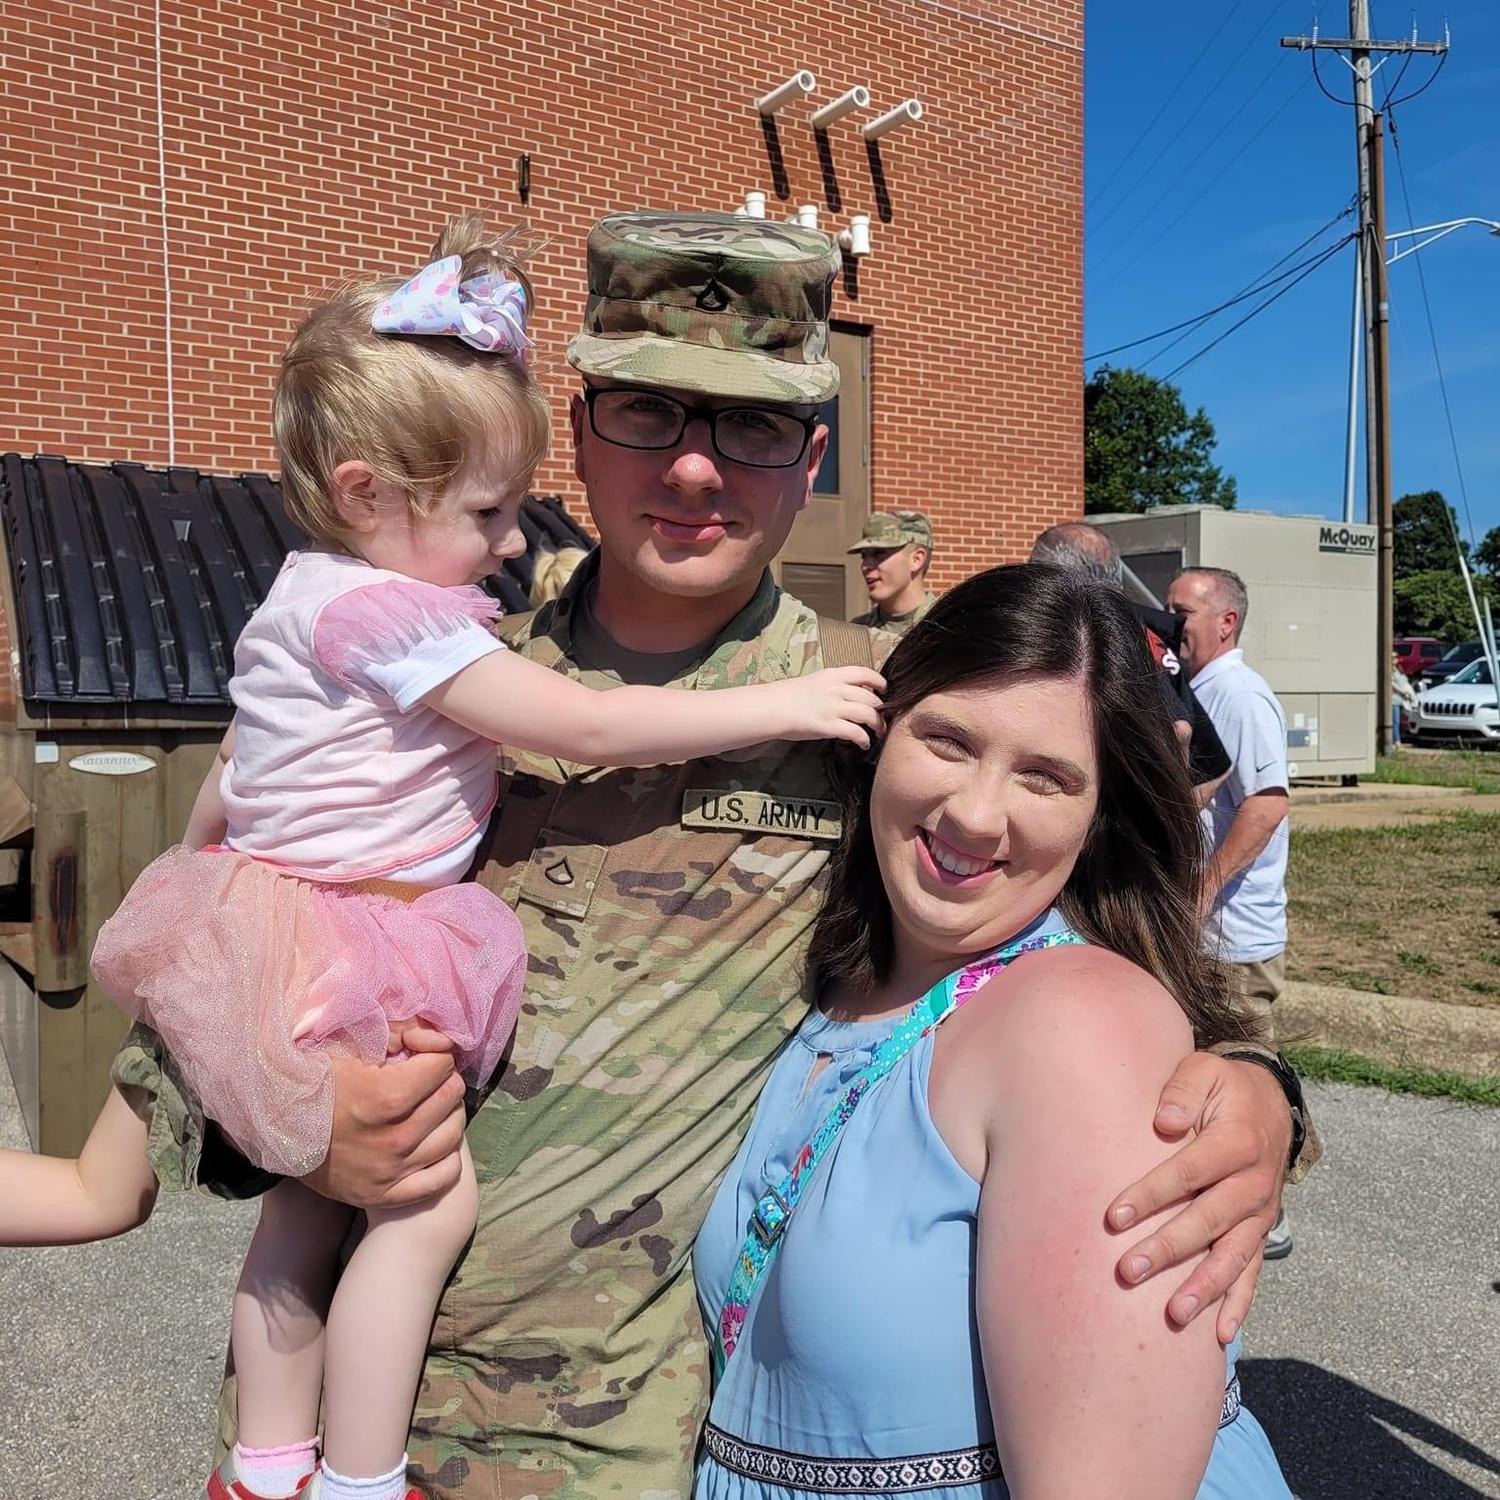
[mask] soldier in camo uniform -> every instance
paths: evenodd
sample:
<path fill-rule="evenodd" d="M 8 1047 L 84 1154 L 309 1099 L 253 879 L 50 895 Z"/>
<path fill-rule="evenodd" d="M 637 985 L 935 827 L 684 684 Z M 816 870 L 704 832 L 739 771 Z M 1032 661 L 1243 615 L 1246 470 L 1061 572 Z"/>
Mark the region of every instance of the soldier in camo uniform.
<path fill-rule="evenodd" d="M 467 1126 L 481 1192 L 477 1234 L 440 1307 L 411 1432 L 412 1473 L 440 1500 L 535 1496 L 571 1500 L 669 1500 L 686 1495 L 709 1387 L 709 1355 L 688 1263 L 698 1225 L 744 1130 L 773 1056 L 806 1010 L 803 955 L 839 822 L 819 745 L 778 744 L 664 769 L 602 770 L 524 755 L 503 755 L 501 799 L 474 874 L 517 908 L 530 944 L 529 983 L 512 1053 Z M 826 332 L 837 252 L 819 232 L 730 216 L 638 213 L 607 217 L 590 234 L 588 311 L 568 356 L 585 381 L 570 410 L 576 469 L 603 541 L 556 602 L 509 626 L 516 648 L 594 686 L 650 681 L 698 691 L 801 674 L 822 664 L 823 644 L 814 614 L 774 585 L 767 569 L 806 500 L 828 439 L 815 411 L 838 387 Z M 437 1053 L 375 1066 L 338 1062 L 333 1144 L 312 1185 L 354 1204 L 413 1201 L 445 1179 L 464 1119 L 449 1059 Z M 1215 1088 L 1220 1116 L 1191 1149 L 1234 1231 L 1195 1285 L 1205 1304 L 1232 1281 L 1275 1208 L 1288 1129 L 1282 1095 L 1267 1073 L 1241 1063 L 1201 1057 L 1175 1083 L 1192 1119 Z M 152 1034 L 136 1029 L 118 1058 L 115 1077 L 157 1096 L 152 1149 L 164 1184 L 237 1194 L 262 1186 L 205 1120 Z M 1179 1259 L 1209 1242 L 1196 1208 L 1175 1222 Z M 1142 1214 L 1173 1196 L 1165 1179 L 1132 1191 Z M 776 468 L 744 463 L 748 432 Z M 1157 1264 L 1172 1253 L 1153 1239 Z"/>
<path fill-rule="evenodd" d="M 937 598 L 925 584 L 932 557 L 934 537 L 929 519 L 919 511 L 900 511 L 872 514 L 867 520 L 858 541 L 846 551 L 859 555 L 861 572 L 873 607 L 853 622 L 899 637 L 906 635 L 931 609 Z"/>

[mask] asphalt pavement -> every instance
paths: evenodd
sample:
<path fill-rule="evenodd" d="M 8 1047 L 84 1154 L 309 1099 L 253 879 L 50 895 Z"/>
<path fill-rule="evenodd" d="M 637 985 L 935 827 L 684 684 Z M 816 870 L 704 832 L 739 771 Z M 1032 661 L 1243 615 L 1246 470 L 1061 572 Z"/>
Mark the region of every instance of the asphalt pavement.
<path fill-rule="evenodd" d="M 1296 1250 L 1289 1259 L 1267 1267 L 1247 1333 L 1242 1369 L 1245 1399 L 1269 1431 L 1298 1500 L 1500 1500 L 1500 1112 L 1344 1086 L 1313 1086 L 1308 1095 L 1329 1150 L 1325 1161 L 1289 1199 Z M 197 1500 L 207 1466 L 232 1287 L 255 1210 L 196 1198 L 167 1198 L 144 1230 L 108 1245 L 0 1254 L 0 1500 Z M 20 1124 L 0 1066 L 0 1143 L 17 1144 Z"/>
<path fill-rule="evenodd" d="M 1286 1198 L 1296 1248 L 1288 1259 L 1267 1265 L 1247 1330 L 1242 1374 L 1245 1400 L 1270 1433 L 1291 1488 L 1303 1500 L 1497 1500 L 1500 1489 L 1500 1110 L 1404 1096 L 1346 1085 L 1308 1085 L 1308 1097 L 1328 1151 L 1323 1163 Z"/>

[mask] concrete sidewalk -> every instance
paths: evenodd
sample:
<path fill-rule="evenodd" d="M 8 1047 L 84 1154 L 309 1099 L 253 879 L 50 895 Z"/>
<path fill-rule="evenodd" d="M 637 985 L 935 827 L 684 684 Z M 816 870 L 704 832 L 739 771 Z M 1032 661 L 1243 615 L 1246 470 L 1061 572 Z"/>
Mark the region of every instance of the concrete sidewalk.
<path fill-rule="evenodd" d="M 1294 1045 L 1314 1045 L 1342 1049 L 1390 1066 L 1452 1073 L 1471 1079 L 1500 1078 L 1500 1008 L 1456 1005 L 1296 981 L 1289 983 L 1276 1005 L 1277 1036 Z"/>
<path fill-rule="evenodd" d="M 1390 784 L 1381 783 L 1355 787 L 1293 786 L 1290 795 L 1290 817 L 1293 831 L 1400 826 L 1437 821 L 1446 814 L 1460 811 L 1500 815 L 1500 794 L 1477 794 L 1465 788 Z"/>

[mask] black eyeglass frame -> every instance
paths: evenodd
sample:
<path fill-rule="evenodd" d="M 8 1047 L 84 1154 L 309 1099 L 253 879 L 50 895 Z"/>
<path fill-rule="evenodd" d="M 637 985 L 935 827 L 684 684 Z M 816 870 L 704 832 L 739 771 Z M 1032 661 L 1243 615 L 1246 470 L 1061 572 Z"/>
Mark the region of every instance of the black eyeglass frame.
<path fill-rule="evenodd" d="M 714 452 L 724 461 L 758 469 L 780 469 L 793 467 L 805 457 L 813 435 L 821 419 L 820 412 L 802 418 L 770 405 L 750 403 L 725 407 L 690 405 L 679 398 L 651 388 L 640 388 L 657 399 L 679 408 L 683 414 L 681 424 L 671 442 L 648 445 L 627 443 L 601 433 L 596 420 L 595 403 L 604 395 L 634 392 L 634 387 L 598 387 L 584 384 L 583 393 L 591 429 L 601 441 L 633 451 L 667 451 L 680 445 L 690 421 L 700 419 L 707 421 Z M 727 454 L 718 440 L 718 419 L 723 416 L 746 411 L 775 414 L 803 427 L 803 438 L 796 455 L 783 463 L 761 464 Z"/>

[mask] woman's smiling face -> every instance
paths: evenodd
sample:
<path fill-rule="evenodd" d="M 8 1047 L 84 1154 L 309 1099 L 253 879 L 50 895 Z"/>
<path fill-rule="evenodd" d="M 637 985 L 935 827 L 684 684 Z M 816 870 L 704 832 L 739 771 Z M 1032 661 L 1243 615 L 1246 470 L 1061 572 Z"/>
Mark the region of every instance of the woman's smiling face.
<path fill-rule="evenodd" d="M 1098 801 L 1098 769 L 1090 707 L 1082 678 L 1026 674 L 993 683 L 932 693 L 892 724 L 881 750 L 871 793 L 870 815 L 874 847 L 890 906 L 897 971 L 927 968 L 944 974 L 968 957 L 995 948 L 1047 910 L 1061 893 L 1087 838 Z"/>

